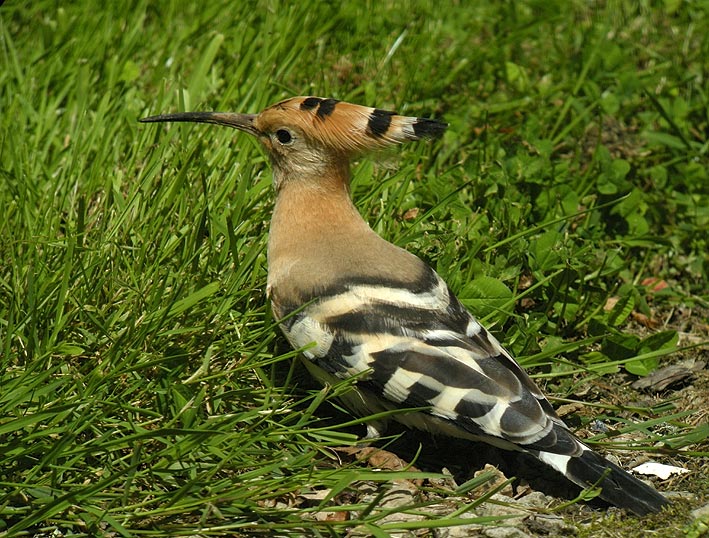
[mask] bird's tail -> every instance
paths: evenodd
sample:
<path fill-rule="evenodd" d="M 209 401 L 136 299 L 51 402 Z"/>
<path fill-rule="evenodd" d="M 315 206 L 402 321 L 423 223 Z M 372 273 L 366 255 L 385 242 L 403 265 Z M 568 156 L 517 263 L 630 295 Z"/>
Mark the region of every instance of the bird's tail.
<path fill-rule="evenodd" d="M 666 498 L 652 487 L 634 477 L 616 465 L 594 452 L 588 447 L 576 440 L 582 450 L 577 455 L 571 456 L 539 451 L 538 458 L 562 473 L 574 483 L 583 488 L 596 486 L 601 488 L 600 498 L 616 506 L 627 509 L 638 515 L 643 515 L 660 511 L 663 506 L 669 504 Z"/>

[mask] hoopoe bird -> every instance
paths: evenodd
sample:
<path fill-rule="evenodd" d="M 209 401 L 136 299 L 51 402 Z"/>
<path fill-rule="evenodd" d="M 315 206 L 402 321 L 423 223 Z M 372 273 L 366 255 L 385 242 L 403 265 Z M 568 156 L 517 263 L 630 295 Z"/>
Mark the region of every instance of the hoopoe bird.
<path fill-rule="evenodd" d="M 167 114 L 143 118 L 141 122 L 198 122 L 227 126 L 256 136 L 268 155 L 273 169 L 275 204 L 269 232 L 267 294 L 284 335 L 294 348 L 301 351 L 306 365 L 314 376 L 327 383 L 357 375 L 357 381 L 342 403 L 360 417 L 398 409 L 411 409 L 390 416 L 406 426 L 448 436 L 486 442 L 504 449 L 527 452 L 583 488 L 600 486 L 602 499 L 640 515 L 660 510 L 668 502 L 660 493 L 594 452 L 568 429 L 538 387 L 499 342 L 466 310 L 439 275 L 418 257 L 384 240 L 371 229 L 353 205 L 350 193 L 350 159 L 364 153 L 396 144 L 441 136 L 448 124 L 425 118 L 401 116 L 393 112 L 312 96 L 286 99 L 256 114 L 201 112 Z M 369 437 L 382 432 L 382 423 L 369 426 Z"/>

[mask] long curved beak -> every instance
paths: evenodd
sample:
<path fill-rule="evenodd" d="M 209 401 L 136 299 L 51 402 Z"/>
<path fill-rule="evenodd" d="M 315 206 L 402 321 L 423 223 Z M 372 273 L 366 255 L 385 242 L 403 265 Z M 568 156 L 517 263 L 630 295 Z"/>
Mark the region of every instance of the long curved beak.
<path fill-rule="evenodd" d="M 254 125 L 254 121 L 258 115 L 252 114 L 244 114 L 221 112 L 187 112 L 183 113 L 178 113 L 157 115 L 139 119 L 140 122 L 148 123 L 155 122 L 190 122 L 207 123 L 226 126 L 255 135 L 259 134 Z"/>

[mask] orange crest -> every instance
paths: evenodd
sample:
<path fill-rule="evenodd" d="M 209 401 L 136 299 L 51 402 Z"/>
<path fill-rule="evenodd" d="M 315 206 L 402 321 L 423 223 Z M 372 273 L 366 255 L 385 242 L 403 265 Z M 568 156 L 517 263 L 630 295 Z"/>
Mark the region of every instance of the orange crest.
<path fill-rule="evenodd" d="M 359 153 L 384 148 L 395 144 L 440 136 L 447 129 L 447 124 L 439 121 L 423 118 L 402 116 L 392 112 L 348 103 L 329 98 L 311 97 L 292 97 L 271 106 L 259 114 L 254 121 L 255 128 L 262 133 L 272 132 L 281 127 L 293 126 L 300 129 L 307 137 L 325 147 L 344 153 Z"/>

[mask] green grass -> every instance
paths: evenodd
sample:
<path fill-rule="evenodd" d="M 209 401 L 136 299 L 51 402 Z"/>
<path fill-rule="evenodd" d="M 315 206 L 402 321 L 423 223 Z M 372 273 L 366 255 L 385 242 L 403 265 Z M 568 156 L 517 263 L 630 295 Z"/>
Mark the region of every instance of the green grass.
<path fill-rule="evenodd" d="M 137 124 L 139 117 L 168 111 L 213 110 L 255 112 L 286 96 L 314 94 L 444 119 L 451 125 L 443 140 L 355 164 L 353 190 L 360 211 L 379 233 L 425 258 L 537 378 L 552 397 L 591 404 L 576 414 L 578 426 L 599 418 L 612 428 L 594 441 L 639 451 L 706 473 L 709 432 L 699 413 L 671 390 L 634 404 L 625 383 L 685 356 L 706 357 L 709 260 L 709 116 L 709 4 L 702 2 L 472 2 L 444 8 L 435 3 L 203 2 L 111 2 L 97 10 L 92 3 L 9 2 L 0 7 L 0 301 L 0 536 L 54 532 L 79 536 L 219 536 L 243 533 L 337 535 L 354 526 L 381 537 L 407 525 L 393 522 L 381 500 L 396 479 L 436 483 L 437 473 L 410 471 L 374 472 L 363 463 L 341 462 L 333 448 L 356 442 L 352 430 L 333 423 L 332 396 L 347 387 L 324 390 L 304 388 L 265 302 L 266 236 L 272 200 L 268 164 L 254 141 L 231 130 L 189 125 L 165 127 Z M 426 514 L 431 498 L 451 498 L 459 509 L 410 526 L 432 527 L 461 523 L 460 515 L 484 502 L 481 479 L 458 488 L 430 487 L 407 510 Z M 674 521 L 674 529 L 690 526 L 685 509 Z M 610 438 L 621 431 L 635 435 L 637 444 Z M 655 293 L 648 278 L 664 280 L 669 286 Z M 637 322 L 648 317 L 658 322 L 648 330 Z M 699 498 L 707 493 L 706 480 L 694 492 Z M 330 520 L 315 516 L 330 509 Z"/>

